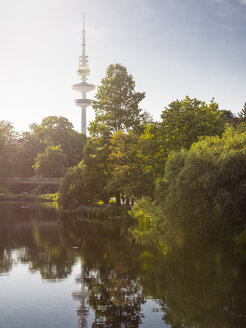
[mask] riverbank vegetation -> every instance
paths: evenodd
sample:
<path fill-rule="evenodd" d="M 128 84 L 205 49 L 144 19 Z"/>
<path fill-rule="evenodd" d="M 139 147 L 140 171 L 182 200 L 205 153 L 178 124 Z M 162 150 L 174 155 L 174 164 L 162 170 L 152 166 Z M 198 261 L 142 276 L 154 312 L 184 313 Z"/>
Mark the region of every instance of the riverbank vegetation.
<path fill-rule="evenodd" d="M 0 201 L 28 201 L 47 202 L 58 202 L 58 193 L 52 194 L 41 194 L 41 195 L 30 193 L 25 192 L 19 193 L 15 194 L 17 193 L 7 192 L 9 193 L 0 193 Z"/>
<path fill-rule="evenodd" d="M 188 96 L 184 99 L 171 102 L 163 111 L 159 122 L 155 122 L 146 111 L 141 110 L 140 104 L 145 96 L 144 92 L 136 92 L 133 78 L 121 64 L 109 65 L 105 76 L 98 87 L 94 102 L 95 118 L 88 127 L 89 137 L 74 131 L 72 124 L 65 118 L 51 116 L 44 119 L 40 125 L 32 124 L 28 133 L 16 134 L 9 122 L 2 121 L 0 127 L 0 176 L 32 176 L 63 177 L 59 192 L 59 205 L 67 210 L 109 207 L 110 200 L 115 199 L 117 206 L 123 205 L 133 207 L 132 214 L 137 220 L 138 226 L 132 233 L 141 239 L 148 238 L 161 232 L 177 235 L 180 230 L 185 229 L 205 235 L 209 235 L 227 232 L 233 233 L 243 231 L 245 224 L 246 190 L 246 105 L 237 116 L 228 110 L 219 109 L 219 105 L 213 99 L 208 103 Z M 11 186 L 9 190 L 16 191 L 21 190 L 23 186 Z M 44 187 L 43 193 L 57 191 L 49 187 Z"/>
<path fill-rule="evenodd" d="M 206 137 L 191 146 L 189 150 L 183 149 L 170 155 L 165 166 L 165 175 L 157 181 L 154 200 L 150 199 L 141 200 L 132 210 L 132 214 L 138 221 L 138 227 L 134 228 L 133 235 L 140 241 L 147 243 L 153 235 L 158 236 L 175 238 L 179 235 L 199 235 L 205 238 L 223 238 L 244 229 L 246 221 L 245 213 L 246 197 L 246 124 L 241 124 L 237 129 L 228 126 L 222 136 Z"/>

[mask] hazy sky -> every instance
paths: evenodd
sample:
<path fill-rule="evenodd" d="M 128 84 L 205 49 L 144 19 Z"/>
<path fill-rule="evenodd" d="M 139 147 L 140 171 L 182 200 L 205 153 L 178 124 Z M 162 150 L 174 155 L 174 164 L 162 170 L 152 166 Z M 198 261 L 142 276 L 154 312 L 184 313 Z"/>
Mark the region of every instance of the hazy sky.
<path fill-rule="evenodd" d="M 27 130 L 30 123 L 40 123 L 43 117 L 50 115 L 65 116 L 73 123 L 76 130 L 80 130 L 80 108 L 74 105 L 74 99 L 80 95 L 72 89 L 72 84 L 79 81 L 77 75 L 78 58 L 81 53 L 82 25 L 82 13 L 86 12 L 86 27 L 87 49 L 91 70 L 90 82 L 98 85 L 105 74 L 107 66 L 112 63 L 120 63 L 125 66 L 136 81 L 136 91 L 146 91 L 146 97 L 141 106 L 151 113 L 155 120 L 159 120 L 162 111 L 171 101 L 189 96 L 208 101 L 213 97 L 220 104 L 220 108 L 229 109 L 236 113 L 241 110 L 246 99 L 246 0 L 20 0 L 0 0 L 0 120 L 12 121 L 16 130 Z M 93 119 L 93 111 L 90 107 L 87 112 L 89 120 Z M 93 93 L 88 93 L 88 97 L 93 97 Z"/>

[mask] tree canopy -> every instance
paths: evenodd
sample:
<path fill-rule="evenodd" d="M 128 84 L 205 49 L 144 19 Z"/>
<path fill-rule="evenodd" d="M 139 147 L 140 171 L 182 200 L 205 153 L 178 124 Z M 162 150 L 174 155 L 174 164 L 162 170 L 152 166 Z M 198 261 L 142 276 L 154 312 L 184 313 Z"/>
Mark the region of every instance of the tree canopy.
<path fill-rule="evenodd" d="M 127 69 L 123 66 L 118 64 L 108 66 L 105 78 L 103 78 L 98 88 L 93 105 L 95 112 L 95 120 L 90 124 L 89 128 L 90 136 L 87 141 L 83 154 L 83 163 L 79 164 L 78 171 L 83 167 L 84 177 L 80 182 L 90 195 L 93 195 L 91 201 L 103 200 L 107 202 L 109 198 L 115 196 L 119 204 L 120 200 L 120 194 L 126 192 L 130 195 L 133 191 L 133 187 L 126 186 L 125 179 L 128 174 L 128 183 L 131 179 L 132 186 L 134 175 L 130 171 L 123 173 L 123 168 L 121 164 L 117 166 L 115 160 L 116 145 L 113 141 L 117 139 L 116 135 L 122 136 L 122 140 L 128 148 L 128 146 L 123 139 L 127 138 L 130 142 L 128 155 L 130 155 L 133 138 L 135 143 L 143 128 L 145 123 L 151 120 L 148 114 L 140 109 L 139 104 L 144 97 L 144 93 L 135 92 L 135 83 L 132 76 L 128 74 Z M 63 185 L 63 192 L 61 195 L 61 203 L 66 204 L 62 199 L 66 193 L 65 188 L 68 193 L 73 184 L 72 172 L 71 169 L 64 180 L 69 181 L 69 174 L 71 177 L 71 186 L 67 183 Z M 130 156 L 136 162 L 140 160 L 134 155 Z M 121 165 L 121 175 L 117 174 Z M 136 153 L 136 147 L 131 150 Z M 73 173 L 76 174 L 76 168 Z M 132 162 L 131 166 L 135 165 Z M 120 151 L 120 144 L 118 150 Z"/>
<path fill-rule="evenodd" d="M 35 173 L 38 177 L 62 177 L 65 173 L 65 155 L 62 149 L 58 146 L 48 146 L 45 151 L 44 153 L 39 153 L 37 157 L 35 159 L 34 169 Z"/>
<path fill-rule="evenodd" d="M 239 112 L 238 117 L 239 115 L 239 120 L 242 122 L 246 122 L 246 102 L 245 102 L 243 107 L 241 111 Z"/>
<path fill-rule="evenodd" d="M 93 126 L 98 125 L 102 126 L 108 129 L 112 134 L 121 130 L 125 131 L 138 128 L 141 124 L 145 117 L 145 115 L 141 113 L 141 109 L 139 108 L 139 104 L 145 96 L 145 93 L 135 92 L 135 83 L 132 76 L 127 73 L 127 69 L 123 66 L 119 64 L 112 65 L 107 68 L 106 76 L 102 79 L 101 83 L 98 87 L 95 98 L 97 99 L 93 103 L 93 107 L 95 111 L 96 118 Z"/>
<path fill-rule="evenodd" d="M 73 127 L 72 123 L 68 121 L 68 119 L 64 117 L 50 116 L 43 119 L 40 125 L 36 124 L 32 124 L 30 127 L 33 135 L 44 145 L 44 149 L 48 146 L 60 146 L 66 156 L 65 165 L 66 167 L 70 167 L 76 165 L 81 161 L 82 157 L 82 153 L 86 140 L 86 136 L 81 133 L 76 132 Z"/>
<path fill-rule="evenodd" d="M 0 175 L 3 176 L 10 176 L 12 173 L 12 160 L 14 152 L 14 141 L 16 137 L 16 134 L 13 129 L 13 125 L 10 122 L 6 121 L 0 121 Z"/>
<path fill-rule="evenodd" d="M 156 123 L 152 125 L 147 126 L 141 138 L 140 147 L 140 154 L 143 158 L 147 169 L 151 171 L 157 176 L 163 175 L 166 160 L 171 152 L 179 150 L 182 148 L 189 149 L 193 142 L 197 142 L 201 136 L 209 136 L 220 135 L 223 133 L 225 126 L 225 121 L 223 117 L 221 117 L 222 112 L 218 108 L 218 104 L 213 101 L 213 100 L 208 104 L 195 98 L 193 100 L 187 96 L 184 100 L 177 100 L 169 104 L 162 113 L 161 117 L 162 119 L 160 123 Z"/>
<path fill-rule="evenodd" d="M 86 142 L 86 136 L 75 131 L 71 122 L 70 123 L 66 117 L 49 116 L 49 117 L 44 118 L 41 124 L 31 124 L 30 131 L 26 131 L 19 133 L 15 132 L 11 123 L 4 121 L 0 121 L 0 175 L 5 176 L 27 176 L 29 177 L 35 175 L 34 170 L 35 158 L 40 154 L 44 153 L 47 147 L 55 147 L 59 146 L 63 151 L 65 156 L 65 160 L 64 164 L 66 168 L 76 165 L 81 161 L 83 149 Z"/>

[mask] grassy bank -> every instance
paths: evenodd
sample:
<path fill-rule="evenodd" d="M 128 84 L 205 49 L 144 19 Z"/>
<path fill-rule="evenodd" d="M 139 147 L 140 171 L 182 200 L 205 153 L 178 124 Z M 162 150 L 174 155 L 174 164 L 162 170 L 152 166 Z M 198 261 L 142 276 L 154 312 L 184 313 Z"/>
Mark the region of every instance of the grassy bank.
<path fill-rule="evenodd" d="M 24 192 L 26 193 L 17 194 L 11 193 L 0 193 L 0 201 L 30 201 L 49 202 L 56 202 L 58 199 L 58 194 L 49 194 L 37 195 L 28 193 Z"/>
<path fill-rule="evenodd" d="M 64 210 L 64 212 L 70 213 L 74 213 L 80 219 L 118 219 L 122 217 L 129 217 L 128 212 L 130 208 L 125 205 L 118 206 L 114 203 L 111 203 L 106 206 L 99 204 L 94 206 L 90 206 L 80 205 L 77 209 L 71 210 Z M 25 193 L 16 194 L 12 193 L 0 193 L 0 201 L 22 201 L 43 202 L 56 202 L 58 207 L 58 193 L 37 195 L 25 192 Z"/>

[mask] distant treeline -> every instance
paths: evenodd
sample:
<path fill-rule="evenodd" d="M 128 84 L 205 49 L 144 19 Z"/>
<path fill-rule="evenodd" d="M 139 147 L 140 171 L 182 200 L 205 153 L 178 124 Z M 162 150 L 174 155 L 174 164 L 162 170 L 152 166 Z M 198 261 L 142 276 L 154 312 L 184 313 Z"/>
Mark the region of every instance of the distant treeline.
<path fill-rule="evenodd" d="M 49 116 L 43 119 L 41 125 L 35 124 L 30 125 L 30 131 L 19 133 L 15 132 L 11 123 L 6 121 L 0 121 L 0 177 L 30 177 L 34 176 L 47 177 L 63 177 L 67 168 L 78 164 L 82 159 L 82 153 L 86 140 L 86 136 L 75 131 L 72 124 L 64 117 Z M 27 188 L 33 188 L 33 186 L 17 185 L 8 187 L 13 191 L 23 191 Z"/>

